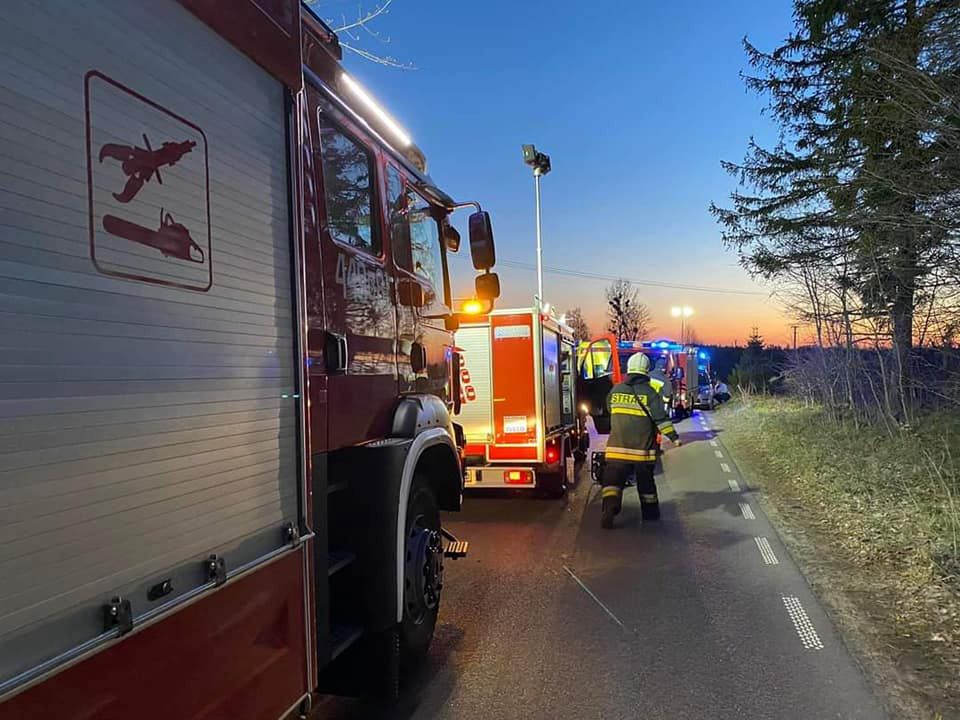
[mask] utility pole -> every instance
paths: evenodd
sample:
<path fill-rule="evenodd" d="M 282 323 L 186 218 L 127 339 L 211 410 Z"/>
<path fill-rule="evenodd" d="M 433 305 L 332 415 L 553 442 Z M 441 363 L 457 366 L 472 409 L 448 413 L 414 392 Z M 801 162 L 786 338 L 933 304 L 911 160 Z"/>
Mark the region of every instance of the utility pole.
<path fill-rule="evenodd" d="M 797 337 L 799 325 L 794 324 L 790 326 L 793 331 L 793 349 L 796 354 L 798 347 Z"/>
<path fill-rule="evenodd" d="M 536 241 L 537 267 L 537 293 L 536 302 L 538 310 L 543 310 L 543 277 L 542 254 L 541 207 L 541 189 L 540 184 L 542 176 L 547 174 L 552 170 L 549 156 L 536 150 L 535 146 L 531 144 L 522 146 L 524 162 L 533 169 L 535 184 Z"/>
<path fill-rule="evenodd" d="M 543 298 L 543 279 L 542 256 L 541 208 L 541 174 L 538 167 L 534 170 L 535 184 L 536 226 L 536 253 L 537 275 L 537 294 L 538 308 L 542 308 Z"/>

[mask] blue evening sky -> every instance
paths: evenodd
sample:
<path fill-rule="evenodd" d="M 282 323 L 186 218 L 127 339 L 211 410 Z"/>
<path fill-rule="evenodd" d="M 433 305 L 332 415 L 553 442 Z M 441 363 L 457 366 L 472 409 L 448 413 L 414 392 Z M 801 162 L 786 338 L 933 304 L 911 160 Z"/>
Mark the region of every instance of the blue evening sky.
<path fill-rule="evenodd" d="M 791 30 L 790 0 L 684 0 L 670 3 L 616 0 L 606 3 L 493 0 L 484 3 L 443 0 L 397 0 L 373 27 L 392 41 L 384 46 L 361 31 L 357 44 L 370 51 L 386 53 L 418 66 L 413 72 L 384 68 L 345 52 L 346 67 L 379 99 L 425 151 L 433 179 L 456 199 L 477 199 L 492 213 L 500 260 L 535 262 L 533 178 L 521 159 L 520 145 L 526 142 L 551 155 L 554 171 L 543 180 L 544 264 L 630 278 L 760 291 L 760 295 L 720 295 L 681 290 L 640 288 L 661 335 L 678 335 L 668 307 L 679 302 L 695 307 L 692 323 L 702 340 L 742 341 L 755 323 L 771 342 L 786 339 L 788 320 L 774 311 L 775 302 L 738 267 L 736 257 L 722 248 L 718 226 L 706 210 L 711 201 L 724 202 L 735 183 L 720 167 L 720 159 L 740 160 L 751 135 L 766 143 L 775 139 L 774 129 L 761 112 L 763 102 L 745 89 L 739 73 L 748 68 L 741 42 L 744 35 L 763 48 L 773 48 Z M 581 305 L 596 331 L 602 323 L 604 282 L 546 274 L 545 297 L 560 308 Z M 500 307 L 529 305 L 535 288 L 535 273 L 501 265 L 504 294 Z M 356 13 L 356 0 L 320 2 L 320 14 Z M 456 294 L 467 294 L 462 273 Z"/>

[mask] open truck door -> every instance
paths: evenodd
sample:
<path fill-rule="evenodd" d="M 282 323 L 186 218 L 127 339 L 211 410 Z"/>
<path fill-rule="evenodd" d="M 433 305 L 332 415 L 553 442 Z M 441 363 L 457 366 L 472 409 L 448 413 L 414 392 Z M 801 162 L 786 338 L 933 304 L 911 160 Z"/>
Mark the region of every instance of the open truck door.
<path fill-rule="evenodd" d="M 598 434 L 610 434 L 610 414 L 607 405 L 607 398 L 614 385 L 622 380 L 619 359 L 614 338 L 605 336 L 580 343 L 578 349 L 578 396 L 581 400 L 581 411 L 591 416 Z"/>

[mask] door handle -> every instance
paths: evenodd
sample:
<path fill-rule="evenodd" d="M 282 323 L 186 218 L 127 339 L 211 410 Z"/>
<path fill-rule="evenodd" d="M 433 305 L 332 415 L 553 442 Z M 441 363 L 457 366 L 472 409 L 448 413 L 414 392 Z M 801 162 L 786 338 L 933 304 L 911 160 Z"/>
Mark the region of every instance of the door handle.
<path fill-rule="evenodd" d="M 349 365 L 349 352 L 348 341 L 346 335 L 344 335 L 339 338 L 341 347 L 340 358 L 341 363 L 340 366 L 340 371 L 347 372 Z"/>
<path fill-rule="evenodd" d="M 326 330 L 324 346 L 324 356 L 326 369 L 330 373 L 341 373 L 346 372 L 348 365 L 348 348 L 346 336 Z"/>
<path fill-rule="evenodd" d="M 427 354 L 425 346 L 419 342 L 414 342 L 411 347 L 410 356 L 411 368 L 414 373 L 419 374 L 427 369 Z"/>

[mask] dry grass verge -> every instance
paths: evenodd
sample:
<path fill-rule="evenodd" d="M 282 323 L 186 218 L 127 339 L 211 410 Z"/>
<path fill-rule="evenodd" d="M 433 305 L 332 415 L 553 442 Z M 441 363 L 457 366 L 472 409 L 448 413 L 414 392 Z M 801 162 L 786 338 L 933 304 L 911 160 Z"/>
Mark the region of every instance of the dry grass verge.
<path fill-rule="evenodd" d="M 858 428 L 835 424 L 822 410 L 782 398 L 748 398 L 724 408 L 719 417 L 723 441 L 749 479 L 763 490 L 768 512 L 820 597 L 824 600 L 866 672 L 902 718 L 960 719 L 960 569 L 958 563 L 960 472 L 960 440 L 956 418 L 929 417 L 917 433 L 905 430 L 892 439 L 879 428 Z"/>

